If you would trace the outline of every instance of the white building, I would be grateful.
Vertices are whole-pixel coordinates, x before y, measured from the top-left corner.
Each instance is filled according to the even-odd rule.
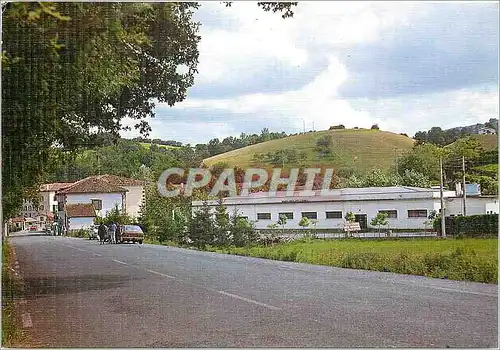
[[[67,204],[65,210],[68,231],[83,229],[87,229],[94,224],[94,219],[96,215],[93,205],[84,203],[79,203],[77,204]]]
[[[285,228],[294,229],[300,229],[299,222],[302,216],[317,220],[316,229],[343,229],[346,213],[353,212],[362,229],[369,227],[371,220],[381,211],[388,213],[389,229],[424,229],[430,225],[428,217],[432,211],[440,212],[440,189],[397,187],[349,188],[330,190],[328,194],[322,196],[320,191],[312,191],[312,196],[298,190],[291,196],[286,196],[286,192],[277,192],[274,197],[265,192],[259,192],[243,197],[227,197],[224,201],[230,214],[236,207],[241,215],[251,221],[255,221],[257,229],[266,229],[269,224],[276,223],[281,214],[287,216],[288,220]],[[498,210],[498,199],[490,197],[467,198],[467,215],[478,214],[485,214],[496,201]],[[449,207],[445,215],[459,215],[461,211],[460,206],[455,204],[461,203],[462,198],[457,198],[455,191],[444,191],[445,208]],[[197,210],[203,205],[203,201],[193,201],[193,210]],[[212,207],[217,206],[217,200],[207,202]]]
[[[112,175],[98,175],[96,176],[91,176],[76,182],[72,185],[57,192],[56,196],[59,204],[58,213],[59,220],[69,229],[75,229],[70,227],[68,218],[68,206],[79,204],[93,205],[95,216],[105,217],[107,213],[116,207],[122,212],[136,218],[139,216],[144,197],[143,182],[138,180],[130,179]],[[88,222],[90,217],[86,206],[85,209],[85,216],[77,216],[86,218],[76,220]],[[77,226],[81,227],[80,222]]]
[[[19,216],[23,218],[31,218],[35,220],[30,220],[30,225],[34,225],[38,229],[42,229],[46,222],[54,220],[54,214],[56,214],[58,210],[58,204],[55,196],[56,192],[72,185],[74,183],[49,183],[40,185],[39,193],[38,206],[30,200],[23,200],[22,210],[20,211]]]

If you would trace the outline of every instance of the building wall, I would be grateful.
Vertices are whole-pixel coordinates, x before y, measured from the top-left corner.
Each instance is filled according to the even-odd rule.
[[[38,219],[41,213],[57,213],[57,202],[54,197],[56,193],[53,191],[44,191],[40,193],[39,207],[37,208],[32,202],[27,200],[23,200],[23,206],[19,216],[25,217],[29,217]]]
[[[317,229],[342,229],[345,222],[344,218],[347,212],[352,212],[355,214],[366,214],[368,227],[370,227],[370,222],[377,214],[379,210],[397,210],[397,218],[388,218],[389,228],[398,229],[425,229],[428,215],[434,210],[439,210],[440,206],[439,199],[431,198],[426,199],[402,200],[360,201],[316,202],[300,203],[251,204],[247,205],[226,205],[230,214],[236,206],[243,217],[245,216],[252,221],[256,221],[256,228],[262,229],[273,223],[277,222],[280,213],[287,212],[293,212],[294,218],[289,220],[284,228],[297,229],[301,228],[298,224],[302,216],[302,212],[316,212],[319,221],[316,226]],[[418,210],[426,210],[426,217],[413,218],[408,216],[408,210]],[[326,211],[342,211],[342,218],[330,219],[326,219]],[[271,220],[257,220],[257,213],[271,213]]]
[[[82,229],[88,229],[92,224],[93,226],[94,218],[92,217],[75,217],[73,218],[68,218],[68,231]]]
[[[466,212],[467,216],[473,215],[477,215],[486,214],[490,212],[498,214],[499,212],[499,203],[498,198],[488,197],[466,197]],[[461,197],[454,198],[446,198],[446,215],[463,215],[463,202]]]
[[[97,211],[96,210],[96,214],[102,217],[106,216],[107,212],[113,209],[117,205],[120,210],[122,210],[122,193],[86,193],[82,194],[66,194],[66,204],[88,203],[92,203],[92,199],[98,199],[102,201],[102,209]]]
[[[142,205],[144,198],[144,186],[121,186],[126,189],[127,189],[125,205],[126,209],[126,213],[131,216],[137,218],[140,214],[140,208]]]

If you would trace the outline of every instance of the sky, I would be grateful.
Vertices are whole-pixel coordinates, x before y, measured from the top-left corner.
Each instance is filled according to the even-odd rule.
[[[311,130],[324,130],[333,125],[342,124],[348,127],[370,128],[375,123],[383,130],[414,136],[415,132],[438,126],[444,129],[484,122],[499,115],[498,61],[499,39],[499,5],[495,2],[326,2],[304,1],[299,3],[292,18],[283,19],[279,13],[266,13],[253,2],[236,2],[229,8],[217,1],[203,3],[194,18],[201,22],[198,73],[186,99],[172,107],[158,103],[155,109],[156,117],[149,120],[152,130],[149,137],[194,144],[207,142],[211,139],[255,133],[267,127],[271,131],[293,133]],[[124,137],[137,137],[139,132],[122,132]],[[130,120],[125,125],[134,125]]]

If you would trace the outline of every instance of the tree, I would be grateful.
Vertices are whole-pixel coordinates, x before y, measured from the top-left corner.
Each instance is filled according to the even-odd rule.
[[[428,177],[421,173],[413,169],[405,169],[404,173],[401,180],[401,184],[404,186],[428,188],[432,185]]]
[[[253,222],[249,222],[246,218],[241,217],[237,209],[235,208],[231,216],[230,221],[229,232],[230,230],[232,244],[233,244],[237,247],[242,247],[246,245],[252,244],[256,242],[258,238],[258,236]]]
[[[200,249],[205,249],[207,244],[213,243],[215,237],[214,226],[214,221],[212,217],[212,213],[207,201],[203,201],[202,207],[199,210],[195,211],[193,216],[189,224],[189,237],[193,242],[196,247]]]
[[[344,217],[347,222],[355,222],[356,218],[355,219],[355,214],[352,212],[347,212],[345,216],[346,217]]]
[[[284,234],[284,230],[286,223],[287,225],[287,219],[286,215],[282,214],[280,214],[279,217],[277,224],[281,226],[282,226],[282,231]]]
[[[374,124],[371,126],[371,130],[379,130],[380,129],[378,125],[379,124]]]
[[[378,212],[376,216],[372,218],[371,223],[372,226],[378,226],[379,233],[380,235],[380,227],[388,224],[388,214],[384,212]]]
[[[331,152],[331,148],[333,144],[332,139],[329,135],[325,135],[317,140],[316,143],[316,149],[320,154],[322,156],[328,156]]]
[[[2,156],[3,214],[5,218],[13,217],[21,204],[24,191],[28,188],[37,187],[44,175],[52,171],[52,151],[56,148],[68,154],[91,143],[90,138],[96,130],[114,135],[127,128],[122,125],[123,118],[127,117],[138,120],[134,127],[146,136],[151,129],[145,118],[154,116],[154,101],[172,106],[185,99],[188,90],[193,84],[198,62],[199,24],[193,16],[200,5],[194,2],[136,3],[84,3],[62,2],[54,3],[32,2],[8,2],[2,8]],[[281,12],[284,18],[293,16],[292,8],[297,3],[277,3],[261,2],[257,4],[265,11]]]
[[[222,197],[219,197],[215,211],[215,234],[217,245],[224,246],[229,243],[228,233],[230,226],[230,220],[229,216],[227,212],[227,208],[224,204],[224,201]]]
[[[339,125],[330,126],[329,130],[341,129],[345,129],[345,126],[343,124],[339,124]]]
[[[406,170],[413,170],[419,173],[424,174],[431,180],[439,180],[440,173],[439,162],[439,148],[433,144],[427,143],[425,144],[415,145],[411,151],[400,159],[399,158],[398,167],[399,173],[403,176]]]

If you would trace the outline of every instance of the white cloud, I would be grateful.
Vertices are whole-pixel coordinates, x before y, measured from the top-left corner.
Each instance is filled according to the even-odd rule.
[[[412,135],[417,131],[429,130],[433,125],[445,129],[488,121],[491,118],[498,118],[499,112],[499,96],[498,89],[486,89],[468,88],[451,91],[435,93],[419,96],[410,96],[388,99],[383,99],[378,101],[364,100],[353,101],[353,105],[361,110],[368,110],[372,113],[373,121],[378,123],[381,128],[395,132],[405,132]]]
[[[195,87],[201,92],[170,109],[160,104],[157,109],[157,118],[151,121],[153,138],[174,139],[184,142],[205,142],[214,137],[222,138],[267,127],[274,131],[302,131],[304,123],[308,129],[325,129],[334,124],[343,124],[347,127],[369,127],[376,122],[384,130],[413,134],[419,130],[426,130],[433,126],[445,128],[482,122],[498,116],[498,88],[480,90],[477,85],[453,87],[453,81],[445,91],[413,94],[390,95],[398,86],[387,75],[394,71],[393,63],[412,66],[409,48],[415,43],[404,39],[425,37],[427,28],[454,25],[446,21],[446,13],[454,14],[455,18],[467,18],[467,4],[448,4],[436,10],[435,4],[418,2],[299,2],[292,19],[284,19],[278,14],[264,12],[253,2],[235,2],[229,9],[217,2],[204,2],[200,13],[201,31],[199,75],[195,78]],[[342,97],[341,90],[353,82],[389,92],[381,97],[347,99]],[[440,48],[452,51],[457,49],[454,41],[447,40],[446,31],[436,31],[441,37],[432,38]],[[408,69],[401,72],[399,85],[413,87],[419,78],[411,75],[421,72]],[[486,42],[492,43],[493,37],[470,36],[466,49],[471,53]],[[434,55],[430,51],[428,56],[443,60],[441,66],[454,68],[447,60],[454,55]],[[378,69],[371,57],[377,58],[376,62],[387,63],[378,75],[370,75],[369,69]],[[469,22],[465,20],[460,23],[461,28],[470,28],[483,15],[475,15]],[[379,56],[370,55],[366,50],[393,47],[398,50],[381,50]],[[434,84],[432,69],[428,74],[429,82],[425,86]],[[281,80],[283,84],[270,84],[269,80]],[[204,97],[204,91],[212,91],[210,98]],[[433,51],[431,43],[427,46],[418,46]],[[217,96],[226,91],[230,97]],[[351,63],[354,58],[361,64],[356,65]],[[351,48],[358,48],[357,53],[351,52]],[[491,29],[491,22],[483,25]],[[366,67],[366,60],[374,67]],[[364,65],[369,72],[362,71]],[[244,90],[251,85],[252,89]]]

